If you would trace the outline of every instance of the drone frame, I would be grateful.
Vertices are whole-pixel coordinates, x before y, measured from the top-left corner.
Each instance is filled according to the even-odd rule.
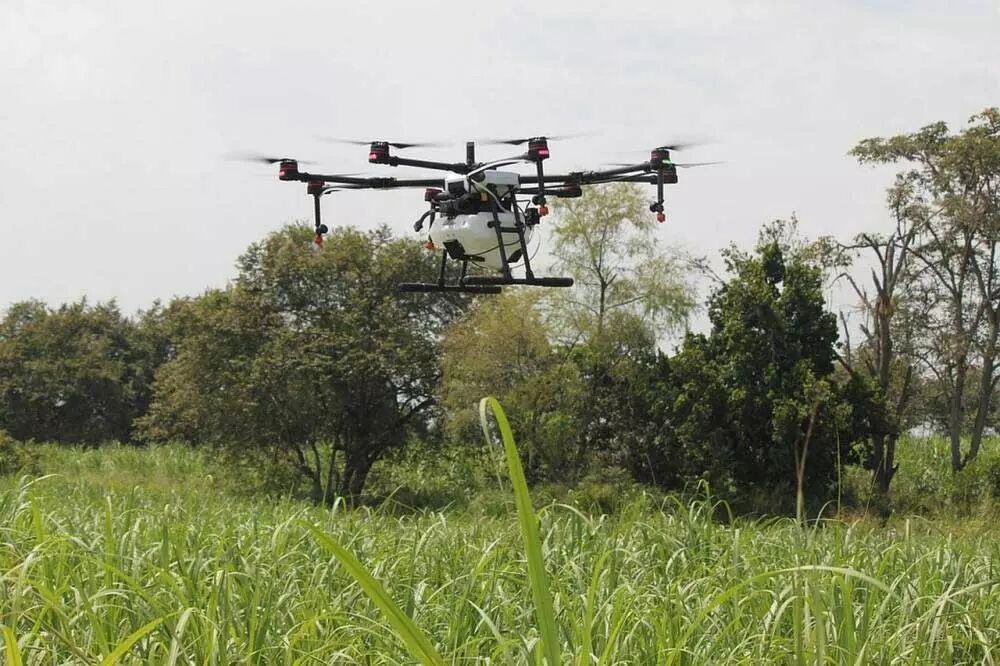
[[[466,158],[464,162],[444,162],[403,157],[392,154],[389,147],[407,148],[421,145],[378,140],[370,142],[368,163],[398,167],[403,166],[448,172],[467,177],[472,183],[478,173],[516,163],[535,163],[535,175],[519,175],[519,183],[530,187],[513,187],[509,193],[514,221],[513,226],[502,227],[500,202],[494,195],[491,199],[492,226],[497,237],[501,266],[497,275],[468,275],[469,263],[476,263],[476,257],[458,254],[443,247],[439,273],[436,282],[401,283],[400,292],[456,292],[476,294],[500,294],[502,286],[517,285],[552,287],[568,287],[573,285],[573,278],[536,276],[531,267],[526,230],[536,225],[548,212],[546,196],[573,198],[582,196],[582,186],[616,182],[635,182],[656,185],[657,199],[648,207],[660,222],[664,221],[664,185],[678,182],[677,167],[698,166],[702,164],[674,164],[670,158],[670,151],[681,147],[670,145],[653,148],[648,161],[605,169],[569,172],[564,174],[544,174],[543,161],[550,157],[547,137],[537,137],[493,143],[528,144],[527,151],[513,157],[486,163],[475,161],[475,142],[466,142]],[[307,182],[307,193],[313,196],[317,246],[321,245],[328,228],[322,223],[320,200],[323,195],[342,189],[380,189],[425,188],[425,200],[431,207],[413,226],[419,232],[428,216],[432,224],[443,202],[454,200],[458,196],[441,188],[444,179],[415,178],[401,179],[391,177],[309,173],[299,170],[299,162],[292,158],[263,158],[279,164],[278,180]],[[448,257],[461,262],[460,275],[454,284],[447,281]],[[517,238],[518,250],[508,256],[504,233],[514,233]],[[510,257],[518,255],[515,260],[523,263],[525,277],[513,277]],[[518,194],[531,195],[532,207],[525,208],[523,216],[517,203]],[[437,249],[429,242],[428,249]]]

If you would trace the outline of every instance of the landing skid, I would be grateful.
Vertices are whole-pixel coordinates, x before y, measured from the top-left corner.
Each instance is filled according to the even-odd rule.
[[[398,285],[398,291],[402,293],[437,293],[442,292],[478,294],[499,294],[503,290],[498,286],[484,286],[452,284],[424,283],[402,283]]]
[[[465,279],[464,285],[517,285],[551,287],[569,287],[573,286],[574,282],[573,278],[567,277],[537,277],[537,276],[521,278],[498,276],[470,276]]]

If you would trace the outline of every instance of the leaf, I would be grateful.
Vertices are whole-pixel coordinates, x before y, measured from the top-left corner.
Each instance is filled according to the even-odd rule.
[[[16,637],[12,629],[8,627],[3,627],[2,634],[4,639],[6,660],[7,666],[22,666],[22,661],[19,648],[17,644]]]
[[[156,619],[144,625],[120,642],[110,654],[101,662],[103,666],[110,666],[117,663],[119,659],[127,653],[136,642],[148,634],[166,619],[166,616]]]
[[[413,657],[423,664],[443,666],[444,661],[435,649],[429,639],[397,605],[379,581],[370,574],[353,554],[329,536],[314,526],[306,523],[305,526],[315,535],[322,545],[328,549],[352,576],[386,617]]]
[[[487,413],[487,407],[492,411],[498,425],[503,443],[510,476],[514,490],[518,516],[526,551],[529,578],[543,651],[550,666],[561,664],[554,611],[542,554],[538,519],[532,507],[526,481],[512,433],[506,416],[498,401],[492,397],[485,397],[480,402],[480,420],[487,444],[491,443]]]

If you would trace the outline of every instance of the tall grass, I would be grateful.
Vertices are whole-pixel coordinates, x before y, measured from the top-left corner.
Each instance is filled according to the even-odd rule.
[[[414,654],[385,615],[386,600],[426,638],[431,650],[447,663],[537,663],[543,659],[579,664],[646,663],[995,663],[1000,647],[1000,545],[995,514],[950,524],[911,518],[885,527],[869,522],[819,521],[803,529],[792,520],[715,522],[719,509],[710,498],[686,503],[640,495],[613,515],[590,515],[565,504],[547,504],[537,512],[538,546],[550,598],[556,656],[549,656],[536,608],[524,539],[513,496],[486,512],[468,509],[394,516],[383,510],[320,509],[289,500],[254,501],[214,491],[208,479],[170,486],[170,450],[159,450],[161,472],[128,480],[119,463],[108,486],[84,467],[71,474],[3,481],[0,495],[0,653],[8,664],[98,663],[232,664],[412,663]],[[341,545],[383,590],[382,601],[330,551],[329,541]],[[204,475],[204,470],[178,452],[178,468]]]

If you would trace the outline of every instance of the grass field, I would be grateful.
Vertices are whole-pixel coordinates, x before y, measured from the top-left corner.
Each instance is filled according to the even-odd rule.
[[[495,492],[488,507],[476,502],[441,512],[317,508],[292,499],[250,498],[224,490],[207,458],[189,449],[169,447],[147,450],[49,451],[42,466],[54,475],[35,480],[7,478],[0,487],[0,620],[6,663],[375,664],[414,663],[384,615],[311,527],[349,548],[379,581],[448,663],[538,663],[542,649],[513,496]],[[725,510],[706,500],[685,502],[637,492],[609,516],[554,502],[539,508],[543,556],[550,580],[559,651],[565,664],[660,663],[994,663],[1000,655],[1000,536],[995,512],[985,508],[963,519],[898,518],[885,525],[872,520],[822,520],[803,529],[791,520],[718,520]]]

